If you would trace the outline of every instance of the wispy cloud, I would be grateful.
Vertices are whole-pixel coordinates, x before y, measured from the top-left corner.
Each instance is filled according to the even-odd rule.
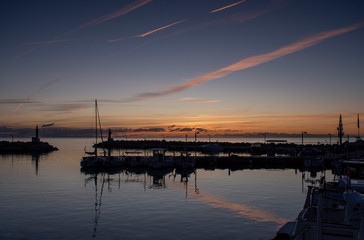
[[[107,40],[107,42],[111,43],[116,42],[127,39],[128,38],[117,38],[119,39],[115,39]]]
[[[83,24],[51,40],[47,41],[43,41],[44,43],[37,46],[31,49],[30,49],[24,53],[15,57],[14,59],[17,59],[30,53],[33,52],[38,49],[63,40],[59,40],[74,33],[81,30],[86,29],[91,27],[105,22],[116,18],[126,14],[152,1],[153,0],[138,0],[120,9],[119,9],[112,13],[108,14],[105,15]]]
[[[296,52],[307,48],[313,46],[326,39],[349,32],[357,29],[362,27],[364,23],[356,24],[320,33],[304,39],[283,47],[271,52],[250,57],[241,60],[237,62],[226,67],[220,69],[213,72],[208,73],[180,85],[173,86],[165,90],[154,92],[147,92],[138,94],[131,98],[126,100],[129,102],[142,101],[147,99],[165,96],[184,91],[193,87],[204,84],[212,80],[222,78],[234,72],[242,70],[256,66],[279,58]]]
[[[56,123],[51,123],[49,124],[44,124],[41,126],[42,128],[54,126],[55,124]]]
[[[40,111],[53,112],[63,112],[61,113],[71,112],[77,110],[87,109],[91,107],[91,105],[87,103],[58,103],[56,104],[41,104],[39,105],[41,109],[40,110]]]
[[[36,101],[28,99],[0,99],[0,104],[14,104],[29,103],[36,103],[39,101]]]
[[[66,33],[65,35],[68,35],[74,32],[91,27],[105,22],[121,16],[126,14],[146,4],[152,1],[153,0],[138,0],[128,5],[123,8],[119,9],[112,13],[102,16],[84,24],[83,24],[76,28]]]
[[[196,30],[216,25],[227,24],[233,24],[237,23],[240,24],[254,19],[264,15],[270,12],[281,8],[285,6],[293,0],[272,0],[265,5],[255,9],[249,9],[249,11],[240,12],[235,14],[212,20],[196,24],[194,24],[174,32],[174,36],[175,35],[183,34],[190,31],[196,31]]]
[[[220,102],[220,100],[203,100],[195,98],[182,98],[177,100],[184,102],[200,103],[213,103]]]
[[[178,21],[162,27],[155,29],[139,35],[134,36],[134,38],[139,38],[147,36],[154,33],[170,27],[175,25],[186,21],[187,20],[180,20],[182,21]]]
[[[36,45],[52,44],[56,43],[67,42],[78,40],[79,39],[60,39],[56,40],[42,41],[35,42],[25,43],[21,44],[25,46]]]
[[[79,73],[81,71],[78,71],[78,72],[63,76],[59,78],[57,78],[43,85],[38,89],[31,94],[25,99],[26,101],[20,103],[17,107],[15,111],[17,111],[26,103],[30,102],[32,98],[36,95],[41,91],[53,85],[62,80],[64,80],[71,77],[72,76]]]
[[[242,3],[246,1],[247,0],[243,0],[226,6],[220,8],[212,11],[209,13],[213,13],[218,12],[223,10],[237,5]]]
[[[149,31],[145,33],[133,36],[128,39],[136,38],[140,38],[145,37],[156,32],[160,31],[173,26],[181,23],[187,21],[186,19],[184,20],[178,21],[162,27]],[[128,38],[120,38],[116,39],[108,40],[107,42],[111,43],[116,42],[127,39]]]

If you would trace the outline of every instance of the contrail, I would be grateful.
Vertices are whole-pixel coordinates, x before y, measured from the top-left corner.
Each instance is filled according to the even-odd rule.
[[[188,20],[181,20],[165,26],[149,31],[143,34],[136,35],[129,38],[129,39],[136,38],[141,38],[154,33],[161,30],[165,29],[177,24],[187,21]],[[106,41],[110,43],[116,42],[127,39],[125,38],[120,38],[118,39],[114,39]]]
[[[27,97],[24,102],[20,103],[17,107],[15,111],[18,111],[25,103],[30,101],[32,97],[33,98],[36,95],[41,91],[60,81],[68,78],[78,73],[79,72],[76,72],[56,79],[49,82],[43,85],[42,86]]]
[[[264,15],[270,12],[281,8],[287,4],[288,0],[274,0],[267,5],[263,7],[259,7],[259,8],[255,10],[251,10],[248,12],[244,12],[231,15],[221,18],[212,20],[212,21],[205,22],[198,24],[191,25],[182,29],[175,31],[173,35],[177,35],[185,33],[191,31],[195,31],[201,29],[201,28],[210,27],[214,25],[223,24],[228,24],[243,23],[254,19]]]
[[[187,20],[181,20],[165,26],[152,30],[143,34],[138,35],[134,36],[134,38],[143,37],[144,37],[151,34],[164,29],[168,28],[172,26],[183,22]]]
[[[139,0],[137,1],[132,3],[112,13],[102,16],[84,24],[80,25],[80,26],[69,31],[53,39],[48,41],[44,41],[44,44],[39,45],[31,49],[30,49],[21,55],[15,56],[14,60],[20,58],[18,57],[24,56],[40,48],[45,47],[51,44],[62,40],[58,40],[60,39],[71,34],[80,30],[88,28],[102,23],[121,16],[126,14],[148,3],[152,1],[153,0]]]
[[[66,33],[65,35],[68,35],[74,32],[78,31],[82,29],[88,28],[92,26],[97,25],[110,20],[126,14],[148,3],[152,1],[153,0],[139,0],[126,6],[114,12],[95,19],[80,26]]]
[[[55,40],[43,41],[33,42],[20,44],[24,46],[35,45],[39,45],[50,44],[62,42],[68,42],[78,40],[80,39],[58,39],[60,40]]]
[[[213,103],[220,102],[220,100],[202,100],[194,98],[182,98],[177,100],[185,102],[198,103]]]
[[[189,81],[187,83],[171,87],[169,89],[156,92],[147,92],[138,94],[133,97],[126,100],[126,102],[131,102],[140,101],[151,98],[164,96],[180,92],[186,90],[195,86],[203,84],[215,79],[221,78],[226,76],[236,71],[238,71],[253,67],[276,59],[296,52],[307,48],[313,46],[326,39],[339,35],[361,28],[364,24],[364,22],[344,27],[328,31],[323,32],[286,46],[280,48],[276,50],[271,52],[250,57],[241,60],[237,62],[226,67],[220,69],[216,71],[208,73],[196,78]]]
[[[212,11],[209,13],[213,13],[224,10],[225,9],[232,7],[241,3],[245,2],[247,0],[244,0],[237,2],[223,7]]]

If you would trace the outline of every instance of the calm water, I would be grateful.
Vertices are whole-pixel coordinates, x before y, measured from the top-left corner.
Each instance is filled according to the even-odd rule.
[[[80,172],[79,164],[85,145],[91,146],[92,139],[46,139],[49,143],[59,148],[59,151],[40,156],[38,160],[26,155],[0,155],[0,239],[165,239],[269,239],[274,237],[277,229],[287,221],[295,218],[301,209],[305,199],[306,184],[302,180],[302,172],[291,169],[268,169],[230,171],[226,169],[206,170],[200,169],[185,176],[174,172],[141,172],[137,173],[123,172],[112,174],[87,174]],[[327,170],[326,179],[332,179],[331,173]],[[306,172],[305,178],[310,177],[310,173]]]

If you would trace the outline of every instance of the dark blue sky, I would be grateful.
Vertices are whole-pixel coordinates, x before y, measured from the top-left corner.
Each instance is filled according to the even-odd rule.
[[[201,127],[219,133],[226,131],[248,132],[263,131],[293,133],[302,129],[315,133],[335,132],[339,112],[343,113],[348,132],[355,133],[356,113],[363,114],[364,64],[364,1],[302,1],[286,0],[206,1],[135,0],[123,1],[3,1],[1,9],[0,88],[0,126],[25,127],[52,122],[57,126],[74,127],[89,127],[93,99],[99,99],[105,124],[110,127],[147,128],[165,127],[172,125],[195,128]],[[293,48],[287,52],[283,50],[288,47]]]

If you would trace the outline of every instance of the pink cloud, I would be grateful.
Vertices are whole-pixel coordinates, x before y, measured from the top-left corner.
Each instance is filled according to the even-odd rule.
[[[162,90],[157,92],[147,92],[138,94],[127,101],[141,101],[149,98],[160,97],[180,92],[196,86],[204,84],[212,80],[222,78],[234,72],[239,71],[259,65],[279,58],[296,52],[307,48],[315,45],[326,39],[339,35],[361,28],[364,24],[363,22],[356,24],[320,33],[280,48],[271,52],[250,57],[241,60],[235,63],[228,66],[206,74],[188,81],[189,82],[179,85],[173,86],[166,90]]]
[[[242,3],[246,1],[247,0],[243,0],[226,6],[220,8],[212,11],[209,13],[213,13],[224,10],[225,9],[229,8]]]
[[[183,22],[187,20],[180,20],[182,21],[178,21],[168,25],[155,29],[147,32],[143,34],[137,35],[134,37],[144,37],[151,34],[164,29],[168,28],[172,26]]]

